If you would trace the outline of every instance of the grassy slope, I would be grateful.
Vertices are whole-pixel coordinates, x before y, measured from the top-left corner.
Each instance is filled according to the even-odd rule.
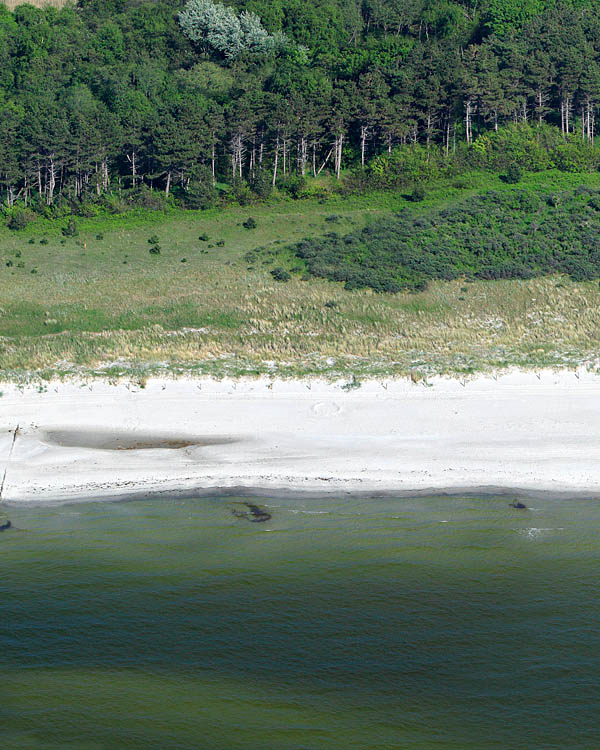
[[[11,11],[19,5],[26,4],[38,7],[52,6],[60,8],[64,6],[69,0],[1,0]]]
[[[272,265],[286,264],[286,259],[248,269],[245,253],[258,245],[274,247],[331,229],[325,217],[337,213],[336,231],[344,232],[407,204],[399,193],[329,201],[324,205],[314,201],[284,202],[267,206],[80,220],[80,235],[61,244],[61,222],[36,224],[17,234],[0,228],[0,378],[25,377],[34,370],[40,375],[101,372],[114,376],[127,373],[139,378],[161,369],[222,375],[259,372],[379,375],[410,372],[462,372],[509,365],[535,366],[595,361],[600,330],[600,290],[597,283],[574,283],[567,279],[432,284],[428,290],[419,294],[376,295],[368,291],[348,292],[327,281],[302,281],[298,274],[287,284],[275,282],[268,272]],[[486,175],[475,175],[468,190],[441,185],[430,191],[425,205],[444,205],[481,189],[513,189]],[[600,188],[600,175],[547,174],[531,176],[518,187],[566,187],[584,184]],[[157,233],[163,250],[159,256],[149,255],[148,237]],[[250,215],[256,217],[258,228],[249,231],[240,224]],[[209,243],[197,239],[203,232],[211,236]]]

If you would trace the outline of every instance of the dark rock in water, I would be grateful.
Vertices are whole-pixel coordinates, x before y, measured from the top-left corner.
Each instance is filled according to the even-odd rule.
[[[527,506],[523,503],[519,501],[515,501],[511,503],[508,506],[516,509],[527,509]]]
[[[238,505],[243,505],[249,510],[243,511],[232,509],[232,514],[238,518],[242,518],[251,522],[258,523],[266,522],[272,518],[271,514],[269,513],[263,508],[255,504],[245,502]]]
[[[0,524],[0,532],[3,531],[10,529],[12,526],[11,521],[7,520],[7,521]]]

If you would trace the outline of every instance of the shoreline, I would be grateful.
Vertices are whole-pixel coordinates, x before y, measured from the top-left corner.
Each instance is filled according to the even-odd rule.
[[[478,376],[468,380],[439,378],[413,383],[409,379],[369,381],[349,390],[345,382],[270,380],[149,380],[145,389],[127,384],[53,382],[44,391],[7,384],[0,387],[0,482],[4,477],[1,504],[53,504],[89,501],[212,496],[245,497],[408,496],[474,495],[523,497],[600,497],[600,376],[586,371],[545,371],[513,372],[497,376]]]

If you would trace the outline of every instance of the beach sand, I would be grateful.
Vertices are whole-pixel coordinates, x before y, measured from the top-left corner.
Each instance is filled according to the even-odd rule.
[[[224,493],[274,496],[282,492],[304,494],[437,494],[445,492],[505,492],[523,495],[539,493],[600,495],[600,376],[583,370],[576,372],[515,372],[496,377],[483,376],[465,380],[437,378],[426,383],[398,380],[364,382],[360,387],[343,389],[344,382],[257,380],[149,380],[145,388],[123,383],[114,386],[97,380],[86,384],[51,382],[43,393],[35,385],[22,389],[9,383],[0,387],[0,473],[3,502],[55,502]]]

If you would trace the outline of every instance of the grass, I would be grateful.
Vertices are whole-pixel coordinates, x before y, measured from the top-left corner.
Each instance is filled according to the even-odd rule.
[[[68,0],[0,0],[2,2],[7,6],[9,10],[14,10],[19,5],[26,4],[38,7],[50,6],[60,8],[66,4]]]
[[[326,204],[311,200],[201,212],[174,211],[146,216],[133,214],[79,220],[77,238],[62,238],[63,221],[41,221],[19,233],[0,228],[0,380],[70,376],[145,377],[155,373],[226,375],[258,374],[381,377],[412,373],[467,373],[516,365],[523,367],[597,365],[600,333],[600,289],[597,282],[576,283],[567,278],[549,277],[528,281],[433,282],[425,292],[379,295],[367,290],[344,292],[342,285],[320,280],[304,281],[297,272],[287,284],[275,281],[268,271],[283,264],[288,270],[296,260],[278,249],[302,237],[330,231],[348,232],[409,204],[416,213],[427,206],[441,206],[486,189],[513,190],[490,175],[477,174],[466,189],[444,182],[429,190],[424,204],[412,205],[399,193],[328,200]],[[552,172],[530,176],[522,183],[540,189],[573,187],[582,184],[600,188],[600,175],[567,175]],[[150,255],[148,238],[158,235],[162,254]],[[256,247],[268,248],[255,261],[246,259]],[[256,219],[256,229],[242,227],[249,215]],[[333,213],[340,217],[334,224],[325,220]]]

